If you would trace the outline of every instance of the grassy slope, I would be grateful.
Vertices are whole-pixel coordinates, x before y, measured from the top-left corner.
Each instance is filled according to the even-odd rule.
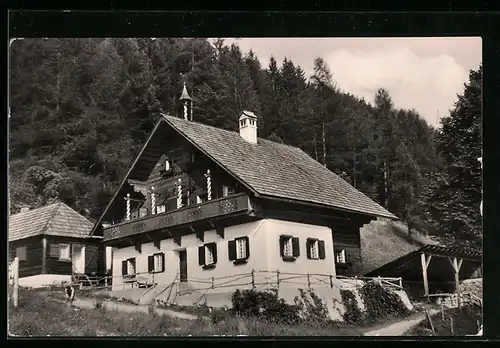
[[[345,327],[333,328],[313,327],[309,325],[285,326],[254,320],[245,320],[233,318],[227,318],[215,324],[205,320],[197,320],[193,321],[141,313],[132,314],[113,311],[70,308],[52,298],[44,296],[40,292],[27,290],[21,288],[19,294],[19,307],[9,309],[9,333],[20,336],[162,336],[188,336],[234,335],[243,334],[261,336],[292,336],[305,335],[316,336],[359,335],[360,331],[356,328]]]
[[[361,255],[363,264],[362,273],[364,274],[373,270],[383,265],[420,248],[425,244],[435,244],[436,242],[431,239],[414,232],[411,238],[408,236],[407,227],[400,222],[391,223],[379,221],[374,221],[360,229],[361,237]]]
[[[453,317],[454,336],[463,336],[477,333],[478,331],[477,321],[481,322],[481,308],[472,305],[461,308],[446,309],[444,321],[441,313],[435,314],[431,319],[437,336],[451,336],[450,324],[451,320],[450,317]],[[407,336],[430,336],[432,332],[431,331],[428,322],[426,320],[404,334]]]

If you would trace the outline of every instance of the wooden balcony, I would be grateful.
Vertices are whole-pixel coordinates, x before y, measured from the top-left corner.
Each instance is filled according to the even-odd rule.
[[[246,193],[241,193],[218,199],[208,201],[195,205],[185,207],[172,211],[158,214],[150,215],[137,219],[126,221],[109,227],[104,229],[104,242],[111,242],[129,237],[175,229],[180,229],[183,227],[190,227],[206,223],[218,222],[234,216],[248,216],[252,211],[252,205],[249,197]]]

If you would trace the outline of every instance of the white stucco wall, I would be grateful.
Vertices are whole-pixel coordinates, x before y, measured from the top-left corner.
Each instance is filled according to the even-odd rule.
[[[177,245],[171,238],[160,241],[161,251],[165,253],[165,272],[154,274],[154,283],[167,284],[173,282],[179,270],[179,260],[177,251],[183,249],[187,250],[187,262],[188,284],[191,289],[209,288],[210,284],[204,284],[196,280],[211,281],[211,277],[215,277],[215,288],[210,292],[232,292],[236,288],[250,288],[251,284],[245,285],[240,284],[251,283],[251,270],[262,271],[273,271],[273,273],[256,272],[253,277],[258,288],[265,288],[267,283],[273,287],[276,283],[276,271],[292,273],[314,273],[335,275],[333,248],[333,243],[330,229],[322,226],[316,226],[272,219],[267,219],[243,224],[225,228],[225,239],[221,238],[214,230],[205,231],[203,243],[194,234],[182,237],[181,242],[182,246]],[[115,250],[113,254],[113,290],[123,289],[121,274],[121,265],[122,261],[132,257],[136,258],[137,273],[147,273],[148,256],[160,251],[151,243],[142,244],[142,254],[132,246]],[[250,245],[250,256],[246,264],[235,265],[228,257],[228,241],[243,236],[248,236]],[[279,248],[279,238],[281,234],[292,235],[299,238],[300,256],[293,262],[286,262],[282,260]],[[217,242],[217,263],[215,269],[203,269],[198,263],[198,246],[213,242]],[[325,241],[325,260],[308,260],[306,254],[306,238],[316,238]],[[296,282],[306,285],[308,280],[304,277],[295,281],[289,281],[287,285],[297,287]],[[227,279],[217,279],[217,278],[235,276]],[[237,280],[239,274],[244,278]],[[152,277],[145,274],[142,277]],[[224,287],[217,287],[226,283]],[[327,276],[324,281],[328,281]]]
[[[60,285],[65,282],[71,282],[71,275],[46,274],[36,275],[27,277],[19,278],[19,286],[23,287],[34,288],[44,287],[49,286],[56,285]]]

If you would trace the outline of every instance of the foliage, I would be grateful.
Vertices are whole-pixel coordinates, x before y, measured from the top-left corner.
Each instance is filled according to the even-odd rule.
[[[330,320],[328,314],[328,310],[326,306],[320,297],[312,291],[306,291],[302,289],[299,289],[300,295],[295,298],[295,304],[300,314],[301,320],[311,323],[320,324],[328,323]]]
[[[390,316],[393,317],[407,317],[410,313],[409,309],[404,304],[399,296],[393,292],[391,292],[379,285],[373,282],[366,282],[360,290],[361,297],[365,306],[366,311],[364,320],[373,322]]]
[[[245,317],[257,317],[264,318],[267,320],[290,324],[299,322],[299,317],[298,308],[295,306],[287,304],[284,299],[278,297],[277,291],[269,290],[264,291],[248,290],[238,290],[233,293],[231,300],[234,311],[239,315]]]
[[[343,315],[345,322],[353,324],[367,324],[379,322],[388,318],[403,318],[409,315],[410,311],[404,304],[399,296],[392,292],[373,282],[365,282],[359,291],[365,308],[363,312],[359,309],[355,295],[352,291],[342,290],[341,295],[345,310]]]
[[[343,318],[346,323],[354,323],[352,324],[359,323],[362,319],[362,313],[358,305],[354,292],[347,290],[340,290],[343,306],[344,304],[345,311],[343,315]]]
[[[449,115],[441,120],[441,128],[436,137],[437,148],[443,158],[443,170],[433,175],[432,179],[428,183],[429,187],[428,194],[425,200],[425,213],[428,219],[434,224],[435,228],[446,242],[463,247],[481,247],[482,233],[481,218],[479,208],[482,194],[481,189],[481,166],[477,159],[482,156],[481,121],[482,86],[482,66],[476,71],[470,71],[469,81],[465,86],[463,95],[459,95],[454,108]]]
[[[437,313],[431,316],[431,318],[435,332],[434,336],[457,336],[474,335],[478,333],[482,322],[482,307],[470,304],[464,306],[461,308],[456,308],[446,309],[444,313],[444,321],[441,313]],[[433,336],[432,330],[429,327],[428,321],[424,320],[416,326],[405,333],[405,336]],[[453,335],[451,331],[452,317],[453,319]]]
[[[229,317],[217,323],[201,319],[195,320],[187,320],[154,314],[121,312],[105,309],[89,309],[69,308],[64,304],[47,297],[40,291],[31,291],[20,287],[19,296],[19,308],[9,308],[9,333],[18,336],[125,336],[129,337],[144,336],[186,336],[239,335],[244,327],[244,334],[255,336],[295,336],[360,335],[358,328],[320,328],[306,324],[286,325],[265,321],[258,318],[241,318]]]

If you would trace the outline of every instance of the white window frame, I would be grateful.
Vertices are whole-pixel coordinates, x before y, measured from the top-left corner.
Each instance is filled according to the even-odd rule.
[[[153,272],[162,272],[163,270],[162,268],[163,264],[163,260],[164,254],[160,253],[153,255]]]
[[[313,259],[319,259],[319,242],[318,240],[314,240],[309,244],[310,252],[310,258]]]
[[[27,259],[27,246],[21,246],[16,248],[16,257],[18,257],[19,261],[26,261]]]
[[[71,246],[70,244],[66,244],[62,243],[64,244],[59,244],[59,261],[71,261]],[[63,250],[67,250],[67,253],[64,253],[63,255]]]
[[[292,237],[287,237],[284,239],[283,248],[283,256],[289,257],[293,257],[293,246]]]
[[[346,256],[345,249],[342,249],[336,253],[336,263],[339,264],[345,264],[346,262]]]
[[[207,244],[209,245],[205,245],[205,265],[211,265],[215,263],[214,254],[212,247],[215,245],[213,244]]]
[[[235,193],[235,188],[231,186],[227,185],[223,185],[222,188],[223,197],[226,197],[231,195]]]
[[[136,262],[135,258],[131,258],[126,260],[127,262],[127,275],[130,276],[134,276],[136,273]]]
[[[166,206],[164,204],[156,206],[156,213],[158,214],[166,212]]]
[[[240,239],[236,239],[236,258],[237,260],[244,259],[247,257],[246,252],[246,247],[247,249],[246,242],[247,242],[246,239],[242,239],[244,238]]]

